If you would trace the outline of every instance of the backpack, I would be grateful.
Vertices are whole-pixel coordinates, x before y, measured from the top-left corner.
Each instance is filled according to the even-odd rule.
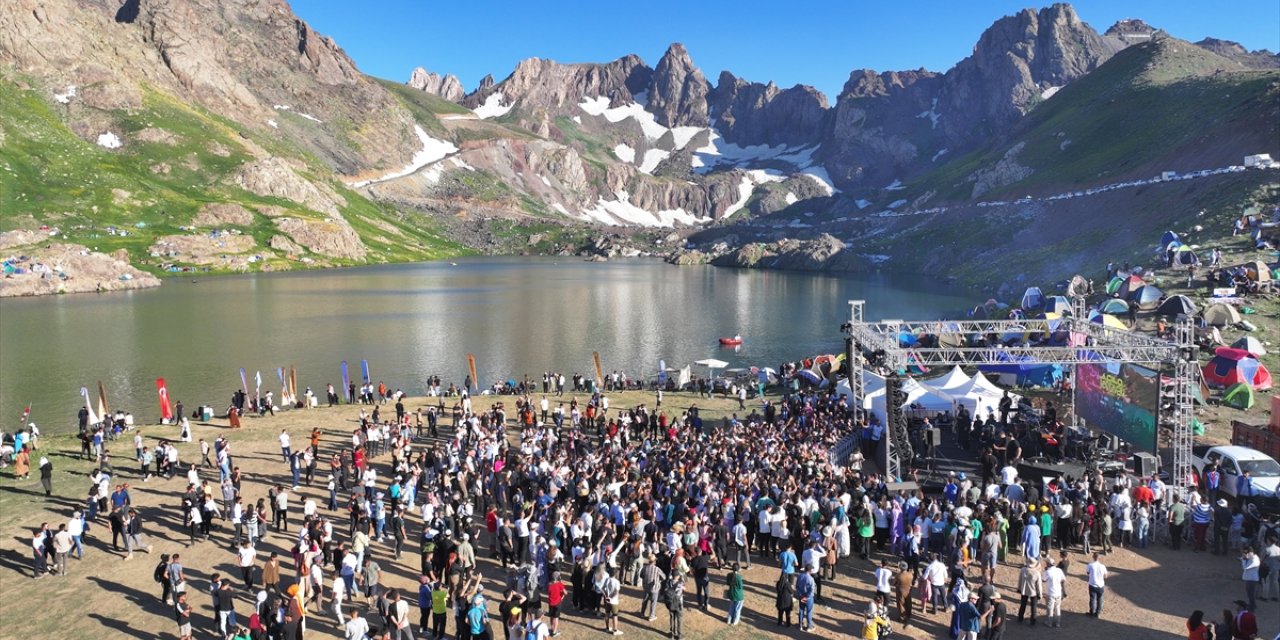
[[[525,640],[539,640],[539,635],[537,632],[543,623],[539,622],[531,622],[527,628],[524,636]]]
[[[154,571],[153,578],[155,582],[162,583],[166,580],[168,571],[168,563],[164,561],[160,561],[157,565]]]

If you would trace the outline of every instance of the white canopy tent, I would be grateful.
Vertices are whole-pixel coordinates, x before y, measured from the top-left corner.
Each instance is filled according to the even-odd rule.
[[[989,381],[981,371],[973,376],[969,382],[947,392],[954,396],[959,406],[965,406],[975,419],[990,412],[996,412],[1004,390]],[[1010,393],[1011,400],[1016,404],[1020,397]]]
[[[707,378],[709,379],[714,377],[713,370],[720,369],[724,369],[730,364],[725,361],[712,358],[709,358],[693,362],[696,365],[702,366],[707,368]]]
[[[926,383],[937,389],[949,392],[970,382],[971,378],[957,365],[952,368],[948,373],[940,377],[929,380]]]
[[[947,392],[936,389],[928,385],[923,384],[912,378],[906,378],[902,384],[902,391],[907,394],[907,400],[904,406],[916,406],[928,412],[955,411],[955,398]]]

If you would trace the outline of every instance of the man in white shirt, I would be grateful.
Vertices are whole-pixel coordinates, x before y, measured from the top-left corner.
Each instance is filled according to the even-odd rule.
[[[889,569],[887,560],[882,560],[879,567],[873,573],[874,576],[876,593],[883,596],[883,601],[888,603],[892,586],[893,571]]]
[[[747,529],[745,523],[740,520],[732,527],[732,538],[735,551],[735,562],[742,568],[749,569],[751,565],[750,552],[747,539]]]
[[[932,557],[932,561],[927,565],[923,576],[930,586],[930,593],[928,603],[931,607],[930,614],[935,614],[939,608],[945,608],[946,585],[949,577],[947,567],[941,560],[939,554],[935,553]]]
[[[366,620],[362,618],[358,607],[351,609],[350,618],[344,626],[344,636],[345,640],[366,640],[369,626]]]
[[[1089,593],[1089,609],[1086,615],[1097,617],[1101,615],[1107,569],[1100,560],[1100,553],[1094,553],[1092,562],[1087,565],[1086,570]]]
[[[287,465],[291,454],[291,449],[290,438],[286,431],[282,429],[278,439],[280,444],[282,454],[282,458]]]
[[[1006,485],[1011,485],[1017,483],[1018,472],[1015,466],[1011,465],[1007,465],[1000,470],[1001,480],[1001,484]]]
[[[1065,574],[1057,565],[1057,561],[1051,558],[1048,561],[1049,568],[1044,573],[1042,579],[1045,584],[1046,605],[1047,611],[1045,625],[1049,627],[1061,627],[1061,603],[1064,596]]]

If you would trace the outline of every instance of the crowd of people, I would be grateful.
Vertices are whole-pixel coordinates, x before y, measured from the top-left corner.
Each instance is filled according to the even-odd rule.
[[[766,613],[779,626],[815,631],[834,584],[853,580],[853,570],[872,568],[874,596],[856,611],[859,627],[842,631],[871,640],[938,614],[955,639],[1000,638],[1008,624],[1062,626],[1061,602],[1068,592],[1087,592],[1089,616],[1102,616],[1108,574],[1103,555],[1114,545],[1145,545],[1168,491],[1157,478],[1061,477],[1042,486],[1017,476],[1019,449],[1004,438],[1005,414],[989,437],[976,433],[983,478],[952,474],[939,495],[897,490],[870,464],[833,464],[832,452],[854,438],[859,459],[875,459],[877,429],[864,423],[837,393],[794,389],[743,414],[704,420],[696,406],[670,416],[659,407],[610,408],[604,391],[550,405],[531,383],[508,407],[506,396],[480,410],[462,389],[452,410],[440,392],[433,405],[407,412],[402,395],[378,384],[348,395],[359,404],[359,425],[334,448],[316,427],[305,441],[281,430],[278,477],[245,479],[233,454],[235,431],[199,443],[199,460],[181,461],[170,442],[149,451],[139,432],[133,442],[141,478],[185,476],[185,486],[166,515],[136,508],[105,443],[91,452],[98,459],[84,508],[55,530],[45,523],[32,535],[33,574],[65,573],[69,555],[82,558],[85,532],[105,518],[126,559],[152,548],[144,542],[143,514],[183,523],[188,547],[213,541],[233,552],[239,577],[212,574],[210,594],[218,636],[234,639],[300,639],[308,626],[331,625],[347,638],[533,639],[559,636],[563,615],[595,620],[602,633],[624,634],[619,612],[630,606],[651,623],[664,608],[666,635],[683,639],[685,612],[699,610],[739,625],[751,566],[765,566],[775,611]],[[193,599],[181,553],[163,554],[154,570],[160,599],[171,608],[182,640],[193,637]],[[1263,580],[1259,566],[1280,563],[1280,550],[1271,537],[1262,560],[1248,560],[1264,597],[1280,598],[1274,569]],[[418,593],[386,588],[385,573],[412,566],[417,556]],[[1170,528],[1202,512],[1205,502],[1194,495],[1170,508]],[[1086,554],[1085,585],[1069,585],[1070,550]],[[1017,566],[1017,586],[1007,595],[996,588],[996,566]],[[1233,620],[1233,631],[1248,628],[1256,587]],[[328,500],[298,497],[301,488],[319,481]],[[727,598],[726,611],[711,613],[713,583]],[[1242,547],[1263,542],[1264,530],[1241,533]],[[488,553],[502,573],[486,576],[479,559]],[[546,374],[542,389],[556,394],[563,377]],[[624,603],[623,586],[638,588],[640,602]]]

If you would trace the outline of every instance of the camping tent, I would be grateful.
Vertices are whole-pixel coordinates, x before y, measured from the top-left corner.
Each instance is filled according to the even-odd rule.
[[[1089,321],[1093,323],[1120,330],[1128,330],[1128,327],[1120,320],[1114,316],[1101,313],[1095,310],[1090,313]]]
[[[1241,318],[1239,312],[1233,307],[1229,305],[1219,303],[1211,306],[1205,309],[1202,316],[1206,325],[1218,327],[1233,325],[1240,322]]]
[[[1021,301],[1021,307],[1025,310],[1034,310],[1042,308],[1045,302],[1045,297],[1038,287],[1028,287],[1025,291]]]
[[[1243,410],[1249,409],[1254,406],[1256,399],[1254,390],[1250,385],[1243,383],[1236,383],[1227,389],[1224,393],[1221,401],[1223,405],[1232,407]]]
[[[1259,390],[1271,389],[1272,383],[1270,373],[1259,361],[1245,350],[1228,347],[1218,347],[1214,356],[1202,369],[1205,381],[1211,386],[1219,388],[1227,387],[1239,383],[1247,383]]]
[[[1120,315],[1124,315],[1128,313],[1130,306],[1127,301],[1117,298],[1104,301],[1099,310],[1102,314]]]
[[[1147,286],[1145,281],[1138,275],[1129,275],[1120,283],[1115,293],[1124,298],[1129,298],[1141,288]],[[1109,290],[1108,293],[1113,293]]]
[[[1271,280],[1271,270],[1263,261],[1251,261],[1239,266],[1244,268],[1245,273],[1249,279],[1256,281],[1263,282]]]
[[[1159,245],[1161,247],[1167,247],[1172,242],[1180,241],[1180,236],[1176,233],[1170,230],[1165,232],[1162,235]]]
[[[1189,246],[1183,245],[1176,248],[1173,257],[1173,264],[1184,266],[1199,264],[1199,258]]]
[[[1044,310],[1046,313],[1069,314],[1072,310],[1070,300],[1064,296],[1051,296],[1046,299]]]
[[[970,381],[970,377],[957,365],[952,368],[947,374],[929,381],[930,386],[943,391],[948,391],[966,384]]]
[[[1257,338],[1252,336],[1242,336],[1231,345],[1232,348],[1241,349],[1256,357],[1262,356],[1268,354],[1261,341]]]
[[[1199,311],[1195,304],[1185,295],[1174,295],[1165,300],[1157,309],[1157,315],[1167,317],[1175,317],[1179,315],[1194,316]]]
[[[1015,356],[1007,353],[1000,353],[996,358],[1005,362],[1005,364],[991,364],[979,366],[980,371],[997,375],[1003,383],[1025,387],[1029,386],[1050,387],[1060,380],[1063,374],[1062,365],[1046,364],[1032,358]]]
[[[1148,284],[1139,289],[1134,293],[1130,295],[1130,303],[1137,305],[1139,309],[1146,310],[1156,309],[1165,293],[1153,285]]]

